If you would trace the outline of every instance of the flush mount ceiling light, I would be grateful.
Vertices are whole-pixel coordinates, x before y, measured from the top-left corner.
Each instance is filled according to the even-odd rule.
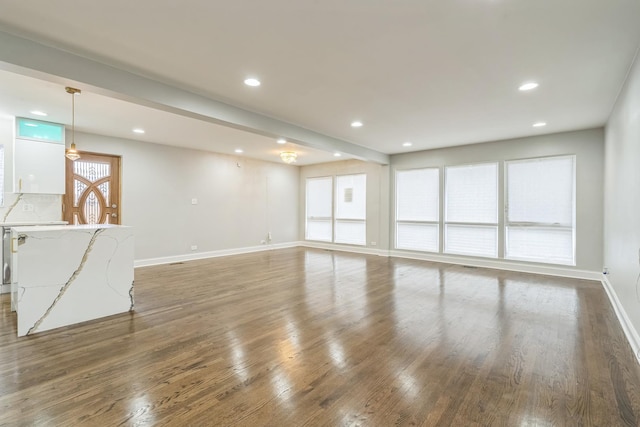
[[[538,87],[539,85],[538,83],[534,82],[529,82],[522,84],[519,88],[520,91],[529,91],[534,89]]]
[[[286,144],[287,142],[287,140],[283,138],[280,138],[275,141],[279,144]]]
[[[248,78],[244,80],[244,82],[247,86],[256,87],[261,85],[261,83],[258,79],[254,78]]]
[[[351,123],[351,127],[356,128],[362,127],[363,125],[364,124],[360,121],[354,121]]]
[[[77,160],[81,157],[76,148],[75,139],[75,95],[81,93],[80,89],[70,87],[66,87],[65,89],[67,93],[71,94],[72,100],[72,135],[70,147],[66,152],[65,157],[73,161]]]
[[[31,110],[30,113],[37,116],[42,116],[44,117],[48,115],[47,113],[42,111],[36,110]]]
[[[335,152],[334,155],[334,157],[341,157],[341,153],[337,152]]]
[[[243,150],[241,149],[235,149],[234,152],[238,154],[242,154],[243,152]]]
[[[410,147],[412,146],[412,142],[407,142],[409,141],[405,142],[401,145],[404,147]]]
[[[547,125],[547,123],[545,122],[537,122],[532,125],[534,127],[543,127]]]
[[[287,152],[281,152],[280,155],[282,161],[288,164],[295,163],[297,158],[297,153],[289,151],[285,151]]]
[[[140,134],[144,134],[145,132],[145,130],[140,128],[134,128],[132,131],[135,133]]]

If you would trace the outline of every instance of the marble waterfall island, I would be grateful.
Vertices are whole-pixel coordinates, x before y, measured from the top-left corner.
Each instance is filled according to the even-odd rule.
[[[12,244],[14,275],[12,282],[12,307],[17,312],[18,336],[23,336],[85,321],[134,310],[133,285],[134,276],[133,263],[134,241],[132,227],[113,225],[81,225],[75,226],[12,227]]]

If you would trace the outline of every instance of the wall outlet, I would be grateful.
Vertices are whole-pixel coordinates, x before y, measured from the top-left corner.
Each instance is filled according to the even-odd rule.
[[[268,232],[267,236],[267,240],[270,242],[272,239],[272,233],[270,232]]]
[[[191,204],[193,205],[197,205],[198,203],[198,199],[196,198],[192,198],[191,200]]]
[[[602,272],[604,275],[608,275],[609,273],[609,269],[606,267],[604,267]]]
[[[198,246],[196,245],[191,245],[190,249],[192,250],[190,251],[194,251],[198,249]]]
[[[372,246],[377,246],[377,242],[373,241],[369,244]]]
[[[26,212],[33,212],[34,210],[34,205],[32,204],[24,204],[23,207],[23,211]]]

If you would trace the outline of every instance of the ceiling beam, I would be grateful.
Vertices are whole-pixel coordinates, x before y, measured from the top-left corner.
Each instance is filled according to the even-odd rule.
[[[296,144],[330,152],[340,152],[362,160],[383,164],[389,164],[389,155],[339,139],[328,136],[276,119],[231,105],[81,56],[58,48],[49,46],[0,30],[0,68],[54,82],[79,84],[81,89],[188,117],[223,125],[273,138],[283,137]]]

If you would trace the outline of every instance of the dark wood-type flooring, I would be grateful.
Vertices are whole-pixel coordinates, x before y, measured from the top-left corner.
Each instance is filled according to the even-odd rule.
[[[297,248],[136,269],[136,312],[16,339],[16,321],[7,294],[0,296],[0,425],[71,426],[411,426],[638,426],[640,421],[640,370],[600,283],[392,258]]]

